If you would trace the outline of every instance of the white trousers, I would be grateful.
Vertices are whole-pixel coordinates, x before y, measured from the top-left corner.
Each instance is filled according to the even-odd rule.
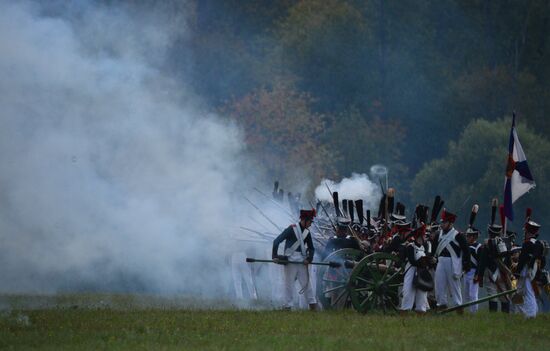
[[[520,278],[520,283],[522,287],[524,302],[523,304],[517,306],[519,310],[523,313],[526,318],[535,318],[538,311],[538,307],[532,284],[529,278],[527,273],[528,267],[524,267],[521,273]]]
[[[308,304],[312,304],[316,303],[316,300],[310,280],[310,275],[308,270],[308,266],[299,264],[288,264],[284,266],[284,275],[285,295],[283,307],[288,308],[292,307],[294,299],[295,281],[297,280]],[[293,253],[288,259],[292,261],[303,261],[302,255],[298,253]]]
[[[497,293],[498,292],[496,284],[492,279],[492,277],[493,273],[488,269],[486,269],[484,275],[483,280],[484,278],[484,286],[487,292],[487,295],[493,295]],[[496,297],[495,299],[492,299],[492,301],[497,301]]]
[[[426,312],[428,305],[427,292],[415,288],[413,284],[413,279],[416,272],[416,267],[412,266],[405,274],[402,293],[403,293],[400,310],[412,310],[414,304],[415,308],[415,311],[422,312]]]
[[[464,283],[465,303],[478,300],[479,288],[479,284],[473,282],[475,274],[476,269],[472,269],[466,273],[464,279]],[[478,311],[478,304],[469,307],[470,312],[474,313]]]
[[[483,277],[484,281],[484,285],[488,296],[496,294],[503,291],[503,284],[501,275],[500,271],[496,276],[497,278],[495,283],[493,280],[493,273],[488,269],[486,269]],[[509,301],[507,296],[502,296],[498,298],[494,298],[490,300],[496,302],[500,301],[505,303]],[[497,287],[497,283],[499,284]]]
[[[237,299],[244,299],[243,288],[243,280],[247,288],[248,296],[252,299],[257,299],[256,288],[253,281],[252,274],[249,264],[246,263],[246,256],[244,252],[236,252],[231,255],[231,259],[232,273],[235,291]]]
[[[455,279],[453,271],[452,260],[450,257],[439,257],[435,273],[435,293],[438,306],[448,305],[448,294],[450,294],[453,301],[454,305],[461,305],[462,301],[461,282],[460,278]]]

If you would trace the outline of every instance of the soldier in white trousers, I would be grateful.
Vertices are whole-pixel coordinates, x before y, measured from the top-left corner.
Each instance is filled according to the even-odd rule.
[[[414,308],[415,312],[419,314],[424,314],[429,307],[427,298],[428,292],[428,288],[419,284],[414,284],[414,278],[419,269],[424,269],[430,279],[432,277],[427,270],[430,260],[427,255],[427,249],[425,243],[425,225],[414,231],[414,242],[407,245],[405,249],[405,254],[407,262],[405,268],[405,274],[402,293],[403,293],[400,310],[403,315],[406,311],[410,311]],[[431,281],[433,285],[433,278]]]
[[[479,259],[478,252],[481,245],[477,240],[479,235],[479,230],[471,227],[466,230],[466,238],[469,246],[470,252],[471,262],[471,266],[470,270],[465,273],[464,279],[464,283],[465,303],[478,300],[479,292],[479,283],[477,278],[477,274],[478,260]],[[469,311],[473,313],[478,312],[478,305],[476,304],[469,307]]]
[[[545,266],[544,247],[541,241],[537,240],[540,225],[534,221],[528,220],[524,226],[525,236],[525,242],[523,243],[517,269],[519,275],[518,293],[523,296],[523,303],[517,306],[526,318],[535,318],[538,311],[538,307],[536,298],[533,287],[534,281],[538,278]]]
[[[317,303],[310,280],[309,263],[313,262],[314,250],[312,237],[309,228],[313,222],[316,212],[313,208],[312,210],[300,210],[300,223],[293,224],[284,230],[273,242],[272,257],[274,262],[284,264],[284,279],[285,293],[283,309],[290,310],[293,304],[294,299],[295,281],[297,280],[301,289],[300,293],[304,295],[309,305],[310,310],[317,310]],[[285,240],[285,246],[284,255],[278,255],[278,246]],[[294,261],[303,262],[303,264],[285,264],[285,261]]]
[[[448,295],[449,293],[454,305],[462,305],[461,278],[464,270],[468,271],[470,264],[470,254],[468,245],[464,236],[453,227],[457,216],[443,209],[440,232],[436,236],[434,246],[434,251],[438,261],[435,273],[435,292],[437,303],[437,307],[442,310],[448,308]],[[460,314],[464,311],[460,309],[456,311]]]

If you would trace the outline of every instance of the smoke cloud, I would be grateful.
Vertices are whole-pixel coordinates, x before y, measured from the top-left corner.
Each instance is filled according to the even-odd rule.
[[[332,196],[331,192],[338,192],[340,200],[346,199],[351,200],[356,200],[363,199],[365,202],[365,209],[372,209],[376,208],[382,195],[379,185],[370,180],[366,174],[353,173],[350,178],[343,178],[340,182],[336,183],[335,181],[327,179],[323,179],[319,185],[315,188],[315,195],[318,200],[332,202]]]
[[[202,111],[186,88],[163,73],[162,66],[172,41],[185,36],[185,23],[173,19],[165,8],[143,11],[112,5],[108,8],[94,3],[78,2],[70,7],[53,3],[0,1],[0,148],[0,260],[1,292],[50,292],[85,290],[136,291],[167,293],[186,293],[206,297],[226,296],[231,277],[226,268],[233,242],[227,240],[227,226],[238,221],[235,216],[242,212],[236,199],[244,184],[251,185],[253,178],[241,156],[243,147],[239,128],[216,116]]]

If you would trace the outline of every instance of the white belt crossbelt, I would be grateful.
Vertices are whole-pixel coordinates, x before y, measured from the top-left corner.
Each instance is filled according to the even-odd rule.
[[[304,239],[310,234],[308,229],[306,229],[302,232],[299,224],[295,224],[297,225],[292,226],[297,240],[294,244],[285,250],[285,255],[288,256],[292,255],[296,250],[299,246],[303,257],[305,258],[306,256],[306,252],[304,243]]]

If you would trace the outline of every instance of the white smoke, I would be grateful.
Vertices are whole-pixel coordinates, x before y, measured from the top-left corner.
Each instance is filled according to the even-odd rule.
[[[370,180],[366,174],[353,173],[350,178],[344,178],[338,183],[329,179],[323,179],[319,185],[315,188],[315,195],[317,199],[321,201],[332,202],[332,192],[338,192],[340,201],[344,199],[353,200],[363,199],[364,201],[365,210],[377,208],[379,200],[382,196],[380,186]]]
[[[245,164],[241,158],[242,144],[239,129],[217,117],[201,111],[192,104],[193,96],[157,69],[173,40],[185,35],[185,26],[166,19],[165,14],[155,12],[129,13],[122,7],[113,9],[82,2],[79,8],[56,7],[52,15],[42,3],[0,1],[0,163],[0,260],[1,292],[54,292],[62,290],[81,289],[163,292],[171,293],[186,292],[202,296],[226,295],[231,277],[226,268],[231,245],[227,240],[227,225],[238,221],[234,215],[240,211],[234,195],[251,182],[243,179]]]

